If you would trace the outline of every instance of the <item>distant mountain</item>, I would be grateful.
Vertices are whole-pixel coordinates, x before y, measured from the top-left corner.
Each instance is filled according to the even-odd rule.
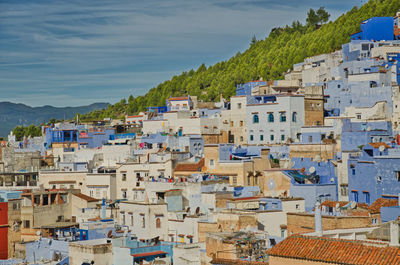
[[[76,113],[84,114],[97,110],[103,109],[107,107],[110,103],[96,103],[89,105],[85,106],[73,107],[55,107],[47,105],[40,107],[31,107],[23,104],[19,104],[8,102],[0,102],[0,136],[7,136],[10,131],[17,126],[21,125],[26,126],[33,124],[38,125],[42,123],[47,123],[51,118],[58,119],[69,119],[74,118]]]

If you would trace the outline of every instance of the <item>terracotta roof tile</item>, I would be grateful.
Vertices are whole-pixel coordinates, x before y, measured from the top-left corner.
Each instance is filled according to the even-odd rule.
[[[361,241],[337,239],[329,238],[313,237],[298,235],[290,236],[266,252],[271,256],[289,258],[337,264],[360,265],[379,265],[400,264],[400,248],[390,247],[382,243],[370,243]]]
[[[335,208],[337,203],[339,203],[339,207],[342,207],[346,205],[347,203],[348,205],[348,202],[340,201],[341,202],[335,201],[326,200],[320,204],[322,205],[320,206],[326,206],[330,207]]]
[[[199,162],[195,163],[180,163],[176,166],[174,171],[191,171],[196,172],[201,171],[201,170],[205,163],[204,162],[204,158],[202,158]]]
[[[380,146],[384,146],[385,148],[389,148],[391,147],[387,144],[383,142],[377,142],[373,143],[370,143],[368,144],[375,148],[379,148]]]
[[[383,198],[379,198],[369,207],[369,211],[372,213],[380,213],[382,207],[388,207],[397,206],[398,204],[398,200],[396,199],[389,199]]]

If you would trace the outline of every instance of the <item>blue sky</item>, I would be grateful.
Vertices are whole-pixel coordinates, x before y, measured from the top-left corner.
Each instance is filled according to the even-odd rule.
[[[197,1],[187,0],[170,1],[166,0],[76,0],[57,1],[35,0],[0,0],[0,101],[8,101],[36,106],[48,105],[59,106],[76,106],[99,102],[108,102],[113,103],[132,94],[136,96],[145,94],[147,90],[183,71],[198,67],[202,63],[210,65],[222,60],[226,60],[237,52],[247,48],[253,35],[260,39],[264,39],[273,27],[286,25],[295,20],[305,21],[307,9],[324,6],[334,19],[355,5],[360,5],[366,1],[342,0],[264,0],[201,0]]]

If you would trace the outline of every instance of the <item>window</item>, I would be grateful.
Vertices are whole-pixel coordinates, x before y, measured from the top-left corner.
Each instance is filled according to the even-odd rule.
[[[243,127],[243,121],[241,119],[240,123],[240,127]]]
[[[13,210],[18,210],[19,208],[19,204],[17,203],[13,203]]]
[[[142,216],[142,228],[145,228],[145,216]]]
[[[24,228],[30,228],[30,220],[25,220],[24,223]]]
[[[257,185],[258,185],[258,176],[254,176],[254,184]]]
[[[214,160],[212,159],[210,159],[210,166],[214,166]]]
[[[286,237],[286,229],[281,229],[281,237],[284,238]]]
[[[132,214],[131,213],[130,220],[131,226],[135,225],[134,224],[134,219]]]
[[[264,139],[263,135],[260,135],[260,141],[263,141]]]
[[[363,192],[363,193],[365,197],[365,202],[368,204],[370,204],[370,196],[369,192]]]
[[[286,112],[281,112],[280,115],[280,122],[286,122]]]
[[[274,123],[274,117],[273,113],[269,113],[268,116],[268,121],[272,123],[273,121]]]
[[[256,113],[254,116],[253,114],[253,123],[259,123],[259,117]]]
[[[126,199],[127,197],[127,192],[125,191],[123,191],[122,194],[123,199]]]
[[[234,176],[232,178],[232,182],[235,186],[237,183],[237,178],[238,177]]]
[[[357,191],[353,191],[351,192],[353,201],[358,202],[359,202],[358,193]]]
[[[274,135],[272,133],[270,136],[270,140],[273,141],[274,141]]]
[[[395,174],[396,172],[396,178],[399,183],[400,181],[400,171],[396,171]]]
[[[234,122],[232,121],[230,121],[230,126],[233,127],[234,126]]]
[[[238,109],[241,109],[242,105],[242,103],[238,103],[237,106]]]
[[[300,204],[296,204],[296,210],[300,210]]]
[[[352,175],[355,175],[356,171],[355,172],[355,168],[350,169],[352,170]]]
[[[309,136],[308,138],[308,142],[312,142],[312,136]]]
[[[248,176],[248,184],[250,187],[251,180],[251,176]]]
[[[243,136],[240,136],[240,141],[243,142]]]
[[[254,140],[254,136],[252,135],[250,135],[250,141],[253,141]]]
[[[122,216],[122,224],[125,225],[126,224],[125,215],[124,213]]]
[[[343,196],[347,196],[348,194],[348,188],[345,186],[341,186],[341,195]]]
[[[126,173],[123,173],[122,176],[122,181],[126,181]]]
[[[161,219],[160,218],[156,218],[156,228],[161,228]]]
[[[360,113],[357,113],[356,116],[358,120],[361,120],[362,117]]]
[[[284,141],[285,139],[285,135],[282,134],[281,136],[281,140]]]
[[[296,122],[297,120],[297,112],[293,112],[292,115],[292,122]]]

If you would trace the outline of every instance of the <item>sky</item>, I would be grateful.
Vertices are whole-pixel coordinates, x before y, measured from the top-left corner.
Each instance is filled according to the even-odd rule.
[[[96,102],[114,103],[131,95],[136,96],[143,95],[151,88],[179,73],[197,68],[203,63],[210,65],[222,60],[226,60],[238,52],[247,49],[253,35],[258,39],[264,39],[273,27],[288,25],[294,20],[305,21],[307,11],[311,8],[317,9],[323,5],[334,19],[356,5],[361,6],[365,1],[355,0],[175,0],[72,0],[60,1],[38,0],[0,0],[0,101],[8,101],[35,106],[51,105],[56,107],[86,105]]]

